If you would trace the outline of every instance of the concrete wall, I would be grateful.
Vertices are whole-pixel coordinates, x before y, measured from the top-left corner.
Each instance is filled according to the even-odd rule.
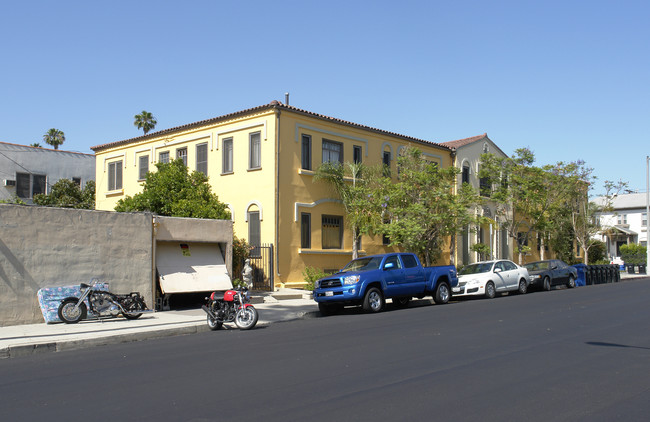
[[[37,293],[40,288],[73,285],[96,278],[109,283],[110,290],[116,293],[141,292],[149,308],[153,308],[153,249],[152,244],[153,234],[152,215],[144,213],[123,213],[0,204],[0,326],[44,322],[37,300]]]

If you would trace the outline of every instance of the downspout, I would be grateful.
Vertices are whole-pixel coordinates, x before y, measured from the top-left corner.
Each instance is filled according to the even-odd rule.
[[[280,210],[279,201],[279,196],[280,162],[280,118],[281,110],[276,107],[276,122],[275,133],[276,149],[275,166],[276,170],[275,185],[275,252],[275,272],[278,279],[281,275],[279,271],[279,214]],[[275,290],[275,279],[273,289]]]
[[[156,309],[156,259],[156,241],[157,229],[159,224],[155,215],[151,215],[152,223],[151,240],[152,244],[151,271],[151,289],[152,305],[152,309]],[[162,305],[161,308],[162,311]]]
[[[457,261],[456,256],[457,252],[456,247],[457,234],[455,232],[450,240],[450,265],[455,265]],[[451,148],[451,152],[452,166],[457,167],[457,159],[456,148]],[[458,193],[458,184],[456,183],[454,188],[455,190],[454,194],[457,195]]]

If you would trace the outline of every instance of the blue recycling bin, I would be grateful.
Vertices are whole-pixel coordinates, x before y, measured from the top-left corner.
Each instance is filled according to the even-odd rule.
[[[587,265],[586,265],[582,263],[581,264],[577,264],[572,266],[577,269],[577,273],[576,286],[585,286],[587,283]]]

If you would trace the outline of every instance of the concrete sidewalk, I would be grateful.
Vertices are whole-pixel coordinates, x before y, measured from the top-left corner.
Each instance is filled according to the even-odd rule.
[[[9,358],[41,353],[56,352],[96,346],[195,333],[208,330],[205,311],[198,309],[146,313],[137,320],[127,320],[122,317],[98,320],[88,320],[73,324],[56,323],[50,324],[45,323],[0,327],[0,358]],[[278,322],[318,316],[318,305],[303,291],[282,291],[252,297],[252,301],[259,314],[258,326]],[[234,324],[224,324],[224,329],[237,329]]]

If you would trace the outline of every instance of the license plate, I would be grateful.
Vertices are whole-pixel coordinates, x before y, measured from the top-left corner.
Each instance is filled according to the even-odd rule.
[[[333,296],[334,294],[334,292],[332,291],[326,291],[325,294],[325,296]]]

